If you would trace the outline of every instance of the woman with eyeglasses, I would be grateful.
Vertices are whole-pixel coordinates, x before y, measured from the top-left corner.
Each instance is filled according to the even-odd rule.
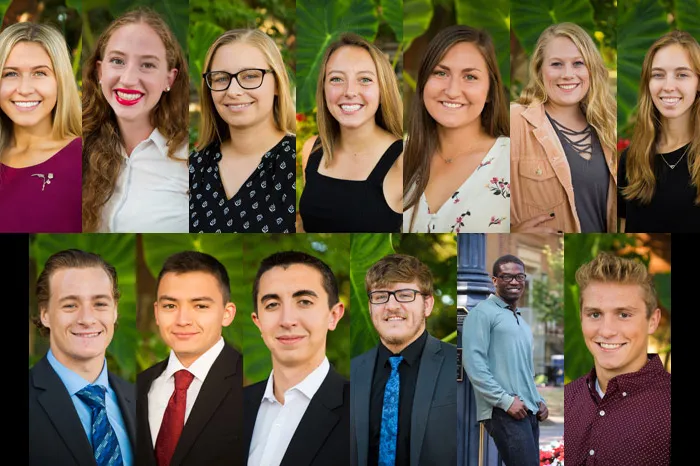
[[[296,161],[295,112],[290,90],[289,79],[278,47],[270,37],[260,30],[230,30],[219,37],[208,50],[204,63],[201,93],[201,125],[197,150],[190,155],[190,232],[214,232],[287,233],[295,231],[295,183]]]

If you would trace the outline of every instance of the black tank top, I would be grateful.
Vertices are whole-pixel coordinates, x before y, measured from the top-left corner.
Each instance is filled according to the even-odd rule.
[[[347,180],[330,177],[317,173],[323,153],[322,150],[312,150],[305,171],[306,183],[299,202],[299,212],[306,232],[400,232],[403,215],[392,210],[386,202],[383,191],[384,178],[403,150],[403,140],[396,140],[384,153],[366,180]]]

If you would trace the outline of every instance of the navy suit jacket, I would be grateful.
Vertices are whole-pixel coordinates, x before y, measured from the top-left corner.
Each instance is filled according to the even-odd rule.
[[[213,364],[204,381],[184,427],[171,461],[171,466],[204,466],[225,465],[236,466],[244,464],[242,446],[242,356],[233,348],[226,344]],[[148,395],[152,382],[167,368],[167,359],[145,370],[137,376],[137,418],[138,434],[135,457],[137,466],[157,466],[148,417]]]
[[[313,397],[296,430],[281,462],[280,466],[345,466],[350,464],[349,453],[350,382],[331,368],[318,390]],[[245,408],[245,444],[246,460],[248,455],[258,411],[265,391],[267,380],[244,388]]]
[[[90,441],[86,435],[75,407],[65,386],[45,356],[29,370],[29,466],[96,466]],[[136,434],[136,400],[134,384],[128,382],[111,373],[108,373],[109,382],[116,395],[132,448],[135,444]]]
[[[412,408],[410,443],[410,466],[434,466],[455,465],[457,461],[457,380],[456,346],[441,341],[428,335],[421,359]],[[370,396],[372,382],[377,355],[377,346],[351,360],[351,464],[355,466],[365,466],[367,462],[369,444]]]

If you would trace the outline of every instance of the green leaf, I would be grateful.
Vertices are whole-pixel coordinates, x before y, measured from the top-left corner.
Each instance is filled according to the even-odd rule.
[[[223,28],[213,23],[201,21],[193,24],[189,31],[189,56],[190,80],[199,93],[201,90],[201,83],[205,57],[209,48],[219,36],[225,32]]]
[[[619,8],[618,25],[618,67],[617,96],[618,110],[617,123],[619,128],[624,127],[630,120],[638,102],[639,90],[639,83],[644,57],[649,48],[657,39],[670,30],[666,17],[666,12],[658,0],[641,0],[632,6],[626,2],[621,4]]]
[[[307,113],[315,109],[315,93],[322,58],[327,46],[336,40],[343,32],[353,32],[370,41],[374,40],[378,28],[377,9],[372,0],[337,0],[329,3],[324,0],[300,0],[297,4],[297,27],[299,32],[297,42],[297,113]]]
[[[404,0],[403,5],[403,50],[407,50],[415,39],[426,32],[432,19],[434,10],[431,0]]]
[[[73,9],[77,11],[79,15],[82,15],[83,1],[81,0],[66,0],[66,6]],[[0,11],[0,16],[2,13],[2,11]]]
[[[132,0],[112,0],[108,2],[110,11],[115,19],[118,17],[137,6],[148,7],[154,10],[161,15],[176,37],[186,56],[187,50],[187,45],[189,18],[189,2],[181,0],[140,0],[137,4]],[[97,0],[102,4],[105,0]],[[82,5],[88,11],[89,11],[85,4]]]
[[[572,22],[580,26],[592,37],[595,30],[593,18],[593,8],[588,0],[520,0],[511,2],[512,29],[529,57],[531,56],[538,38],[543,31],[551,25],[563,22]]]
[[[51,255],[64,249],[75,248],[99,254],[107,262],[114,266],[117,271],[119,288],[121,296],[118,306],[118,326],[106,353],[115,360],[117,366],[110,364],[110,370],[129,380],[133,380],[136,373],[136,362],[134,356],[135,351],[139,344],[140,336],[136,328],[136,282],[135,265],[136,261],[135,242],[135,234],[84,234],[80,235],[68,234],[37,234],[31,249],[32,256],[37,262],[37,276],[41,272],[46,261]]]
[[[350,280],[351,284],[350,307],[353,315],[351,321],[351,358],[361,354],[377,344],[379,340],[371,320],[368,304],[368,300],[364,285],[365,275],[368,269],[376,262],[383,257],[394,252],[390,234],[353,234],[351,238],[350,251]]]
[[[403,40],[403,0],[380,0],[382,16],[392,29],[396,37],[397,42],[401,43]]]
[[[697,0],[680,0],[675,2],[676,4],[676,18],[678,29],[689,33],[694,37],[699,40],[700,36],[700,2]]]
[[[671,300],[672,296],[671,289],[671,273],[659,273],[654,275],[653,279],[659,303],[662,306],[670,313],[671,311]]]
[[[506,91],[510,86],[510,0],[490,0],[488,8],[484,8],[484,5],[468,0],[456,0],[457,23],[485,30],[491,37],[496,51],[499,69]],[[508,90],[505,95],[510,95]]]

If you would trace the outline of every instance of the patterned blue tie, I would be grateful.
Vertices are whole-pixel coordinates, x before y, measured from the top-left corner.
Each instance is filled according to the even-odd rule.
[[[393,356],[388,359],[391,365],[391,373],[385,387],[383,404],[379,451],[379,457],[378,466],[395,466],[398,425],[398,423],[400,380],[398,368],[404,356]]]
[[[92,414],[91,441],[96,462],[98,466],[115,466],[123,464],[121,452],[115,432],[108,419],[105,402],[105,387],[97,385],[88,385],[75,394],[90,407]]]

